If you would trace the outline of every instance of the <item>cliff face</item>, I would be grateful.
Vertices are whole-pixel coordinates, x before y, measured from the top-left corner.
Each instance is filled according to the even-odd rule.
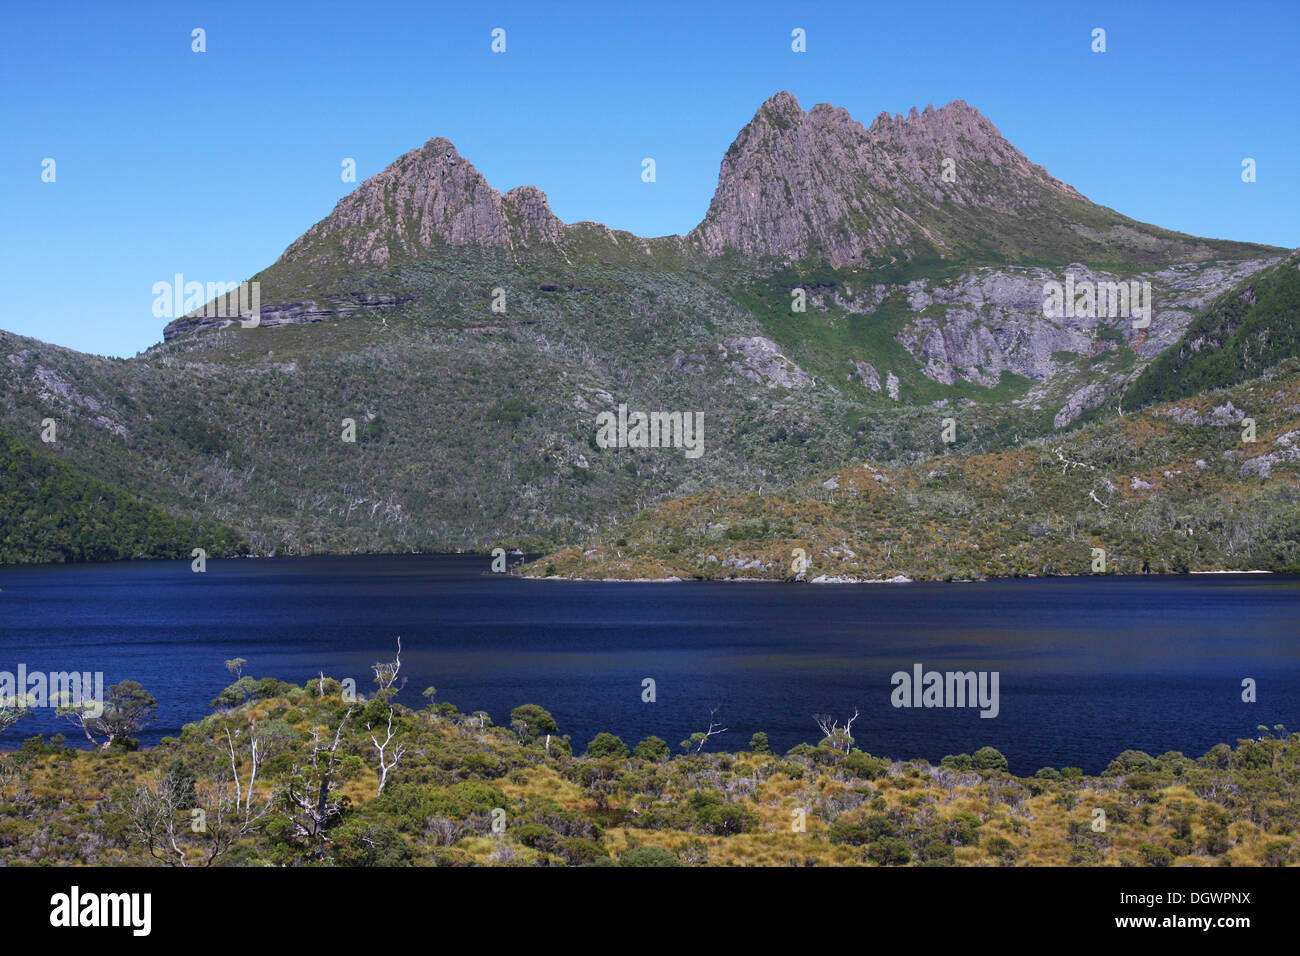
[[[358,264],[381,265],[403,256],[416,255],[437,243],[510,248],[532,242],[556,240],[564,226],[551,211],[544,193],[532,186],[520,187],[502,195],[444,138],[439,137],[404,155],[339,202],[332,213],[288,247],[279,263],[323,262],[335,258]]]
[[[992,123],[962,100],[920,112],[913,108],[909,116],[881,114],[868,130],[842,109],[821,103],[806,114],[792,94],[781,92],[766,102],[733,143],[722,163],[718,186],[705,221],[691,234],[705,254],[718,255],[731,248],[749,257],[769,257],[785,261],[822,259],[837,267],[858,265],[885,253],[903,259],[922,252],[959,253],[967,242],[965,216],[977,209],[1010,215],[1026,207],[1057,207],[1062,201],[1085,202],[1075,190],[1048,175],[1007,142]]]
[[[761,106],[724,156],[715,193],[704,220],[685,237],[645,239],[592,223],[562,224],[537,186],[522,186],[500,194],[446,138],[438,137],[403,155],[337,203],[333,211],[289,246],[273,266],[261,274],[264,322],[290,324],[347,316],[359,308],[389,308],[393,290],[366,286],[358,277],[435,254],[438,249],[472,247],[572,266],[578,258],[606,258],[653,268],[657,253],[697,269],[726,254],[738,255],[748,269],[760,272],[799,262],[840,269],[885,268],[914,259],[959,264],[1121,262],[1146,269],[1210,259],[1222,251],[1206,241],[1140,224],[1093,203],[1031,162],[978,111],[959,99],[941,108],[878,116],[868,129],[841,108],[821,103],[806,113],[792,94],[780,91]],[[164,332],[167,340],[196,331],[229,326],[231,321],[192,314],[175,319]]]

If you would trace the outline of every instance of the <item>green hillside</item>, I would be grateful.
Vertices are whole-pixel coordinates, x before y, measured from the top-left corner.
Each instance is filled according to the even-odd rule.
[[[811,563],[802,577],[809,580],[974,579],[990,576],[1094,574],[1095,548],[1106,552],[1104,573],[1240,570],[1300,571],[1300,360],[1293,359],[1249,383],[1096,423],[1058,439],[1038,439],[1004,451],[972,454],[973,429],[958,411],[955,444],[944,446],[938,413],[930,422],[933,456],[916,464],[857,463],[791,489],[760,493],[712,490],[650,507],[585,545],[556,552],[523,569],[526,575],[594,578],[787,579],[797,576],[792,559],[801,551]],[[1255,442],[1244,441],[1246,416],[1255,419]]]
[[[1136,407],[1242,382],[1284,359],[1300,355],[1300,253],[1294,253],[1283,262],[1262,271],[1240,287],[1222,295],[1195,318],[1179,342],[1158,356],[1128,389],[1124,404]]]
[[[202,547],[212,556],[237,553],[242,548],[234,532],[175,518],[103,482],[83,474],[45,452],[32,449],[0,431],[0,564],[121,560],[137,558],[187,558],[194,547]]]

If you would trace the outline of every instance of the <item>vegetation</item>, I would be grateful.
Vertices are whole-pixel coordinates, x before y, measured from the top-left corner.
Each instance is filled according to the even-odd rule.
[[[173,339],[129,360],[103,359],[0,332],[0,429],[34,446],[36,424],[49,416],[59,424],[58,440],[43,453],[181,522],[233,529],[233,541],[258,554],[510,549],[548,550],[581,542],[655,503],[707,490],[782,489],[855,461],[910,464],[934,452],[935,403],[961,415],[964,451],[996,452],[1054,432],[1054,412],[1088,384],[1119,388],[1138,370],[1138,358],[1123,341],[1093,354],[1069,353],[1048,382],[988,374],[988,385],[936,382],[898,336],[919,317],[909,309],[910,282],[922,288],[992,268],[1061,267],[1075,259],[992,254],[871,263],[838,271],[813,262],[773,268],[729,257],[700,262],[674,241],[633,242],[594,227],[576,230],[563,249],[494,250],[435,246],[383,269],[324,259],[278,264],[259,275],[263,303],[308,302],[342,311],[322,322],[213,330]],[[595,443],[595,416],[624,402],[632,409],[703,411],[707,452],[697,460],[662,450],[600,450]],[[1274,255],[1268,247],[1206,242],[1164,233],[1158,252],[1114,264],[1118,275],[1183,260],[1188,270],[1217,270]],[[47,541],[28,523],[18,527],[0,561],[42,560],[67,550],[78,560],[165,553],[171,535],[146,536],[145,542]],[[767,337],[810,378],[788,388],[721,342]],[[796,283],[810,293],[808,312],[792,314],[789,293]],[[490,311],[491,289],[506,289],[506,313]],[[919,315],[941,321],[946,305],[937,300]],[[1101,269],[1110,246],[1087,240]],[[381,295],[397,305],[363,307],[359,298]],[[868,364],[879,374],[880,392],[863,380]],[[344,419],[351,420],[355,441],[344,441]]]
[[[1231,747],[1221,743],[1199,759],[1125,751],[1097,777],[1046,767],[1030,778],[1009,775],[1004,757],[991,747],[932,764],[877,757],[855,746],[801,744],[784,755],[771,753],[758,734],[745,753],[693,752],[670,757],[663,741],[651,737],[630,754],[618,738],[602,733],[582,757],[551,731],[555,720],[537,704],[516,708],[511,729],[443,702],[415,712],[387,698],[401,662],[375,667],[380,690],[370,698],[346,699],[339,681],[319,676],[300,686],[264,677],[219,695],[216,712],[151,748],[74,749],[61,738],[34,737],[0,758],[0,863],[12,866],[60,864],[204,866],[301,865],[375,866],[1120,865],[1295,865],[1300,815],[1300,734],[1266,728]],[[115,691],[130,707],[134,730],[149,718],[149,692],[129,682]]]
[[[203,547],[211,557],[242,552],[246,547],[233,532],[207,522],[180,520],[68,465],[49,454],[27,446],[0,431],[0,564],[121,560],[137,558],[188,558],[195,547]]]
[[[1180,340],[1155,359],[1129,388],[1124,401],[1131,407],[1173,399],[1246,381],[1281,361],[1300,354],[1300,251],[1283,261],[1251,277],[1245,284],[1220,296],[1194,319]]]
[[[583,547],[560,550],[522,568],[524,575],[611,578],[878,580],[895,578],[948,580],[1008,576],[1232,570],[1300,571],[1300,361],[1292,359],[1249,383],[1102,421],[1055,440],[1039,439],[1019,448],[983,454],[964,453],[971,429],[958,418],[957,442],[944,451],[939,414],[930,419],[935,456],[912,465],[856,464],[795,488],[759,494],[712,490],[650,507]],[[1246,417],[1255,420],[1254,442],[1247,441]]]

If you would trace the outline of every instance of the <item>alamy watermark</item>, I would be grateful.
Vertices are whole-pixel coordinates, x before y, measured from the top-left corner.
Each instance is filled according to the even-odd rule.
[[[172,282],[161,281],[154,284],[151,291],[155,297],[152,309],[155,318],[173,318],[193,314],[209,317],[239,319],[243,328],[256,328],[260,323],[260,282],[209,282],[205,284],[197,281],[186,282],[182,273],[176,273]]]
[[[56,672],[28,671],[25,664],[18,664],[17,673],[0,670],[0,707],[14,707],[22,710],[44,708],[76,708],[86,717],[94,719],[104,715],[104,672]]]
[[[700,458],[704,450],[703,412],[628,412],[627,405],[619,404],[617,412],[602,412],[596,416],[597,431],[596,442],[601,449],[616,448],[650,448],[671,447],[684,449],[686,459]]]
[[[924,671],[922,663],[915,663],[911,673],[904,671],[895,672],[890,679],[894,689],[891,694],[891,703],[895,708],[926,707],[980,707],[980,718],[995,718],[1000,711],[999,694],[1000,672],[977,671],[953,672]]]
[[[1075,281],[1074,275],[1067,273],[1064,283],[1052,281],[1043,284],[1043,315],[1047,318],[1065,318],[1132,317],[1134,329],[1149,328],[1153,312],[1151,283],[1147,281],[1109,282]]]

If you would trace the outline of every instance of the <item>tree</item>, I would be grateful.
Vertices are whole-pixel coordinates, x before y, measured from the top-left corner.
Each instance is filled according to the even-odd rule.
[[[129,746],[135,743],[131,735],[138,733],[153,720],[158,701],[137,682],[126,680],[110,688],[98,716],[91,710],[82,710],[86,702],[61,701],[56,713],[66,718],[81,729],[88,740],[99,749],[107,749],[116,743]],[[97,736],[105,737],[101,744]]]
[[[764,732],[757,732],[751,736],[749,747],[751,752],[762,754],[766,754],[771,753],[768,735]]]
[[[377,662],[371,666],[374,673],[374,682],[378,685],[379,689],[376,694],[379,699],[392,700],[405,684],[405,680],[395,688],[401,665],[401,640],[400,635],[397,639],[397,651],[396,658],[390,662]]]
[[[549,746],[549,735],[558,734],[558,726],[552,715],[540,706],[533,704],[524,704],[511,710],[511,727],[524,745],[531,744],[543,736],[547,736]]]
[[[27,694],[0,697],[0,734],[15,725],[21,720],[31,715],[32,700]]]
[[[605,732],[599,732],[587,746],[586,756],[596,758],[606,758],[625,759],[629,753],[627,746],[618,736]]]
[[[323,855],[327,829],[343,812],[348,799],[340,792],[346,764],[337,755],[344,729],[354,709],[350,705],[340,720],[331,741],[327,727],[317,726],[312,730],[311,749],[306,766],[293,766],[283,792],[283,800],[295,832],[310,844],[317,855]]]
[[[240,811],[238,800],[233,796],[227,783],[198,782],[181,761],[176,760],[165,773],[159,772],[133,789],[116,792],[109,803],[122,812],[135,836],[152,858],[169,866],[187,867],[191,865],[210,866],[239,840],[253,830],[266,809],[251,819]]]
[[[855,711],[842,728],[829,715],[815,714],[813,718],[823,732],[824,738],[820,743],[821,746],[827,746],[848,753],[854,742],[851,732],[852,723],[859,717],[859,711],[855,706]]]
[[[242,677],[242,672],[243,668],[248,662],[244,659],[238,657],[224,662],[226,668],[237,681]]]
[[[396,735],[393,728],[394,708],[390,703],[388,710],[385,740],[381,744],[370,723],[365,724],[378,758],[379,770],[378,796],[382,794],[389,774],[400,762],[406,752],[406,743],[394,740]]]
[[[270,758],[289,749],[298,737],[297,733],[285,720],[277,718],[266,721],[259,727],[255,720],[250,718],[247,728],[225,726],[226,748],[230,758],[231,777],[235,788],[235,806],[239,808],[242,802],[245,817],[252,814],[252,803],[259,769]],[[241,782],[239,768],[245,741],[249,757],[249,771],[246,785]],[[268,801],[268,807],[275,797],[273,792]]]
[[[650,762],[659,763],[669,759],[671,752],[667,742],[656,736],[651,736],[639,742],[633,752],[636,758]]]
[[[1007,759],[997,750],[989,746],[985,746],[976,751],[973,757],[973,763],[974,769],[982,771],[995,771],[1006,772],[1010,769]]]
[[[699,754],[712,736],[718,735],[727,732],[728,728],[718,727],[718,723],[715,718],[717,708],[711,708],[709,722],[705,731],[693,733],[688,739],[680,742],[680,746],[689,752],[694,745],[694,754]]]

